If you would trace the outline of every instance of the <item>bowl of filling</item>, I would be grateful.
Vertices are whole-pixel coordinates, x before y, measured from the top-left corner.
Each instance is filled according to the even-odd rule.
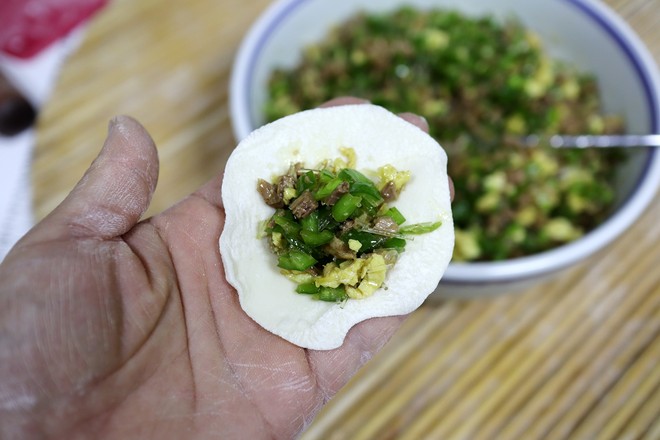
[[[441,295],[492,294],[515,290],[580,262],[613,241],[632,225],[655,195],[660,181],[660,156],[655,148],[553,148],[544,144],[530,148],[521,141],[527,136],[640,133],[660,133],[660,80],[655,62],[633,30],[616,14],[599,0],[474,0],[344,1],[330,3],[320,0],[283,0],[273,3],[255,23],[240,46],[232,76],[230,102],[234,133],[239,140],[264,124],[316,106],[336,96],[358,96],[395,112],[412,112],[425,116],[431,133],[448,154],[448,170],[457,191],[452,207],[455,235],[453,258],[436,292]]]

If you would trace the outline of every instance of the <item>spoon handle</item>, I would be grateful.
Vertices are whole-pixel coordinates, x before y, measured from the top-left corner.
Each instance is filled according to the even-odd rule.
[[[654,134],[636,135],[632,134],[630,135],[579,135],[575,136],[559,135],[555,135],[547,137],[535,136],[536,135],[528,136],[525,140],[525,145],[533,147],[543,145],[548,145],[555,148],[588,148],[595,147],[599,148],[620,147],[660,147],[660,134]]]

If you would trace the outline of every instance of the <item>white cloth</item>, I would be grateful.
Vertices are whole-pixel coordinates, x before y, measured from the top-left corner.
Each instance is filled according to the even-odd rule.
[[[0,136],[0,262],[11,248],[32,226],[34,222],[30,171],[36,136],[33,128],[13,137]],[[19,91],[39,110],[47,100],[54,86],[62,64],[68,54],[77,47],[83,32],[82,28],[79,28],[66,37],[54,43],[37,55],[27,60],[16,59],[0,55],[0,69]]]

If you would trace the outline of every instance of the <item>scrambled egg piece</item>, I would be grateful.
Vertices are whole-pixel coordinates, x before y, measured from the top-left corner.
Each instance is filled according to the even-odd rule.
[[[367,261],[362,258],[356,258],[358,259],[344,261],[338,265],[335,263],[329,263],[324,267],[322,276],[315,279],[315,285],[333,288],[337,288],[341,284],[348,286],[355,285],[359,282],[361,271]]]
[[[400,192],[404,185],[409,181],[411,176],[409,171],[399,171],[393,166],[389,164],[379,168],[377,171],[380,182],[378,188],[380,190],[382,190],[388,182],[393,181],[397,192]]]
[[[369,256],[343,262],[338,265],[335,263],[330,263],[325,266],[322,275],[314,280],[317,286],[336,288],[343,284],[345,286],[347,295],[353,299],[361,299],[372,295],[376,290],[380,288],[385,280],[387,269],[387,265],[385,259],[381,254],[369,254]]]
[[[365,264],[362,269],[361,276],[362,274],[361,282],[355,287],[346,285],[346,292],[350,299],[361,299],[370,296],[383,285],[387,271],[387,267],[383,256],[378,254],[371,254],[367,259]]]

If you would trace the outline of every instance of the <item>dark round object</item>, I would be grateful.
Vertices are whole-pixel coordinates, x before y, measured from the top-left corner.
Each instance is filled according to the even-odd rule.
[[[7,136],[13,136],[23,131],[32,125],[36,118],[36,112],[34,108],[26,99],[19,95],[12,95],[8,96],[0,96],[0,134]]]

